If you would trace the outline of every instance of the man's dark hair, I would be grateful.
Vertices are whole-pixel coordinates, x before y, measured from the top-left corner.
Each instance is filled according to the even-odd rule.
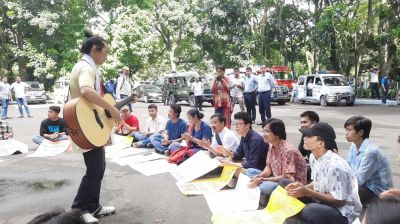
[[[364,218],[368,224],[390,224],[399,223],[400,217],[400,213],[398,212],[400,208],[400,201],[395,199],[379,199],[369,204],[366,210]]]
[[[216,118],[220,121],[219,122],[223,123],[225,126],[226,122],[226,119],[224,115],[220,113],[215,113],[217,114],[213,114],[211,117],[211,119]]]
[[[242,121],[246,124],[251,124],[252,122],[251,116],[246,112],[239,112],[235,114],[234,117],[235,120],[244,120]]]
[[[181,106],[176,104],[171,105],[170,108],[175,112],[173,113],[177,114],[177,117],[180,117],[180,114],[182,110],[181,111]]]
[[[351,117],[345,122],[344,127],[345,128],[350,125],[353,125],[355,130],[358,132],[361,130],[363,130],[363,139],[369,138],[370,133],[372,125],[372,121],[369,119],[362,116],[355,116]]]
[[[247,67],[246,70],[248,71],[252,71],[252,68],[251,67]]]
[[[106,46],[105,41],[102,37],[95,35],[89,31],[84,31],[86,39],[84,41],[80,50],[81,53],[86,54],[90,54],[90,52],[93,46],[95,46],[96,51],[100,51]]]
[[[157,105],[154,104],[150,104],[148,107],[148,109],[153,109],[158,110]]]
[[[308,117],[311,122],[319,123],[320,119],[318,114],[314,111],[304,111],[301,115],[300,113],[300,117]]]
[[[285,130],[285,126],[283,121],[279,119],[273,118],[271,118],[266,121],[262,123],[262,128],[269,124],[270,125],[270,129],[273,134],[277,136],[281,139],[286,140],[287,135]]]
[[[218,65],[217,68],[217,70],[221,70],[225,71],[225,66],[223,65]]]
[[[234,71],[240,71],[239,67],[234,67]]]
[[[61,110],[59,106],[51,106],[48,108],[52,111],[57,112],[55,113],[59,114]]]

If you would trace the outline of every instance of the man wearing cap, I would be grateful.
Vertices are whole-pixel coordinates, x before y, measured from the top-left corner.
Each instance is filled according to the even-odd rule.
[[[114,130],[116,132],[114,133],[120,134],[126,136],[135,136],[135,133],[140,131],[139,124],[139,122],[136,116],[132,115],[130,111],[129,112],[129,107],[125,105],[126,106],[121,107],[120,112],[121,110],[121,116],[122,120],[121,124],[117,125]]]
[[[132,91],[133,85],[129,77],[129,68],[126,66],[124,66],[121,74],[117,80],[116,93],[116,98],[118,99],[122,99],[127,97],[131,95]],[[130,113],[132,110],[131,105],[130,103],[128,105]]]
[[[42,143],[44,139],[46,139],[50,141],[55,141],[66,140],[68,139],[67,135],[66,126],[64,120],[58,116],[60,111],[60,107],[58,106],[50,106],[48,112],[48,118],[43,120],[41,123],[40,128],[40,135],[38,136],[34,136],[32,141],[39,145]]]
[[[388,160],[386,156],[380,148],[369,139],[369,136],[372,125],[371,120],[361,116],[353,116],[346,121],[344,125],[346,132],[346,140],[352,143],[347,157],[347,161],[355,173],[358,181],[358,190],[361,202],[365,208],[374,198],[378,198],[381,193],[393,187],[391,168]]]
[[[357,179],[353,171],[346,161],[333,151],[336,136],[334,130],[329,124],[320,122],[309,128],[300,130],[304,135],[304,148],[311,151],[310,160],[310,164],[312,171],[312,182],[306,186],[299,182],[292,183],[287,185],[286,190],[288,195],[298,198],[305,203],[308,203],[304,209],[299,214],[300,218],[307,223],[342,224],[352,223],[355,219],[359,217],[362,208],[358,194],[358,188]]]

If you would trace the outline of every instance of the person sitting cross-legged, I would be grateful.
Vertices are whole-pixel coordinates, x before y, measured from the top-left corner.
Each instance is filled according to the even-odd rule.
[[[310,128],[300,130],[304,135],[304,148],[311,151],[310,160],[310,164],[312,171],[312,182],[307,185],[297,182],[288,184],[285,188],[288,195],[297,198],[307,204],[298,215],[305,223],[342,224],[348,224],[353,222],[360,214],[362,208],[358,193],[358,188],[357,179],[353,171],[346,161],[333,151],[336,135],[334,130],[329,124],[320,122],[314,125]]]
[[[189,141],[191,151],[190,152],[188,156],[191,156],[196,153],[200,150],[207,150],[201,146],[201,144],[203,140],[207,140],[207,141],[211,140],[212,135],[212,131],[210,126],[206,123],[202,121],[204,114],[200,112],[196,109],[191,109],[187,112],[187,116],[189,123],[190,127],[188,131],[182,134],[182,138],[186,139],[188,143]]]
[[[259,187],[262,195],[269,197],[280,181],[286,179],[299,182],[306,185],[307,166],[305,159],[295,146],[286,141],[286,135],[285,126],[282,120],[273,118],[271,118],[262,124],[264,136],[264,140],[269,143],[270,147],[268,153],[266,161],[266,168],[262,171],[257,169],[251,168],[247,170],[246,175],[252,178],[249,184],[250,189],[251,188]]]
[[[135,137],[135,134],[140,131],[139,122],[136,116],[135,116],[130,112],[129,107],[126,105],[120,108],[121,113],[122,123],[115,126],[114,132],[119,135],[130,136]],[[136,138],[135,141],[137,141]]]
[[[223,159],[222,162],[226,165],[230,165],[240,167],[240,172],[245,172],[245,170],[251,168],[255,168],[262,171],[265,167],[265,163],[269,147],[268,143],[265,143],[263,137],[251,128],[252,120],[249,114],[245,112],[239,112],[234,115],[235,122],[233,123],[235,127],[236,131],[241,137],[240,143],[238,148],[233,151],[227,150],[229,149],[222,148],[222,153],[225,157],[229,157],[229,159]]]
[[[44,138],[50,141],[55,141],[66,140],[68,139],[66,126],[64,120],[64,119],[59,117],[60,110],[61,110],[59,106],[50,106],[48,112],[48,118],[43,120],[41,123],[40,128],[40,135],[38,136],[34,136],[32,141],[39,145],[43,142]]]
[[[173,151],[180,148],[180,144],[183,139],[182,139],[181,135],[187,131],[187,124],[184,120],[180,118],[181,109],[180,105],[175,104],[170,106],[168,116],[171,119],[167,122],[164,133],[156,133],[151,136],[150,139],[151,142],[155,148],[155,152],[163,154],[170,155],[171,151]]]
[[[138,148],[145,147],[150,148],[154,146],[151,143],[150,139],[153,135],[157,133],[161,133],[165,128],[166,122],[164,117],[158,114],[158,110],[157,105],[153,104],[148,105],[148,110],[149,118],[147,119],[146,126],[143,132],[136,132],[135,134],[135,138],[139,141],[134,143],[133,142],[132,146]]]
[[[213,115],[212,114],[210,124],[213,131],[213,136],[211,142],[206,139],[202,139],[199,145],[204,148],[208,150],[211,158],[218,156],[223,156],[223,149],[233,151],[237,149],[240,143],[238,138],[236,136],[231,130],[226,127],[226,119],[223,114],[217,113]]]

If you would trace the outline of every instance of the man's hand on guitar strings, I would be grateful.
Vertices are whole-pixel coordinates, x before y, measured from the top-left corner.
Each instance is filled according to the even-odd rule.
[[[114,120],[115,120],[116,124],[120,124],[122,119],[121,120],[120,112],[117,108],[113,107],[111,111],[109,111]]]

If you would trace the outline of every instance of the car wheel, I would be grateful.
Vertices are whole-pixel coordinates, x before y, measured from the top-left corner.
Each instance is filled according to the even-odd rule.
[[[176,99],[174,95],[175,94],[170,94],[168,98],[168,105],[171,105],[175,104],[176,100]]]
[[[43,104],[46,104],[46,100],[44,100],[39,103]]]
[[[305,100],[299,100],[299,101],[301,104],[305,104]]]
[[[191,107],[195,107],[196,106],[196,102],[195,97],[194,95],[190,95],[188,99],[188,102]]]
[[[211,100],[210,102],[211,106],[214,106],[214,100]]]
[[[282,100],[280,100],[276,102],[280,105],[285,105],[286,101]]]
[[[355,102],[353,101],[354,102],[349,102],[345,104],[348,106],[353,106]]]
[[[325,94],[324,96],[323,94],[320,98],[320,105],[323,106],[327,106],[327,102]]]

